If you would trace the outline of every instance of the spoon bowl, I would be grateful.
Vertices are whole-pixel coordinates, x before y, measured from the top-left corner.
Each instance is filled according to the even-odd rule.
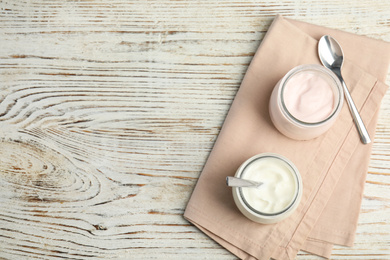
[[[336,41],[336,40],[326,35],[321,38],[319,42],[319,55],[322,63],[325,67],[330,68],[340,68],[340,72],[343,63],[343,59],[344,55],[342,50],[340,46]]]
[[[339,43],[333,38],[330,36],[326,35],[321,37],[318,46],[318,51],[319,57],[323,65],[337,75],[343,87],[344,93],[346,99],[359,134],[362,142],[366,144],[370,143],[371,141],[370,137],[362,120],[346,85],[341,74],[341,68],[343,64],[344,56],[342,49]]]

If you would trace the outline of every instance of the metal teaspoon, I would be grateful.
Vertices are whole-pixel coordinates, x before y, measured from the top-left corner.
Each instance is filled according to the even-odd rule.
[[[341,74],[341,69],[343,62],[343,52],[341,47],[337,41],[330,36],[326,35],[321,37],[318,46],[318,53],[321,61],[324,66],[334,72],[340,80],[343,87],[344,93],[353,118],[358,131],[360,135],[361,140],[365,145],[371,142],[370,137],[363,122],[355,105]]]
[[[264,183],[249,180],[238,178],[230,176],[229,175],[226,179],[226,184],[230,187],[251,187],[256,188],[262,185]]]

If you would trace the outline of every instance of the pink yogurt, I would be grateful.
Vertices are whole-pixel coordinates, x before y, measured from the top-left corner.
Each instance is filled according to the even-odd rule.
[[[334,123],[343,105],[343,90],[340,82],[334,74],[329,70],[319,65],[301,65],[290,70],[276,85],[272,93],[269,106],[271,120],[277,129],[283,134],[293,139],[302,140],[308,140],[319,136],[326,132]]]
[[[284,98],[284,102],[288,111],[297,119],[304,122],[313,123],[322,121],[329,117],[334,109],[335,104],[334,93],[331,83],[321,74],[315,73],[308,71],[310,72],[304,72],[298,73],[289,79],[284,88],[283,96]]]

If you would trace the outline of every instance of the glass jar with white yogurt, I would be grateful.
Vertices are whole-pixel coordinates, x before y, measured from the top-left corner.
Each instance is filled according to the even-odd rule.
[[[266,224],[275,223],[284,219],[289,216],[297,207],[301,199],[303,187],[300,173],[293,163],[286,158],[280,155],[272,153],[264,153],[252,157],[243,163],[236,172],[235,177],[262,183],[259,187],[233,187],[232,191],[234,200],[241,213],[251,220],[259,223]]]
[[[283,134],[293,139],[302,140],[306,140],[314,138],[326,132],[332,126],[341,110],[343,105],[343,90],[340,82],[333,72],[328,69],[316,64],[310,64],[296,67],[291,70],[278,82],[274,88],[270,99],[269,110],[271,119],[276,128]]]

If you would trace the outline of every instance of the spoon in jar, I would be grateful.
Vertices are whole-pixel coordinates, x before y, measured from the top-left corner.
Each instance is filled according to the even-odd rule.
[[[226,179],[226,182],[227,186],[232,187],[245,187],[256,188],[260,187],[263,183],[249,180],[239,178],[230,176],[229,175]]]
[[[321,61],[324,66],[334,72],[339,79],[343,87],[344,93],[354,121],[360,136],[361,141],[365,144],[371,143],[370,137],[355,105],[353,100],[343,79],[341,73],[341,68],[343,64],[343,52],[341,47],[337,41],[330,36],[326,35],[321,37],[318,46],[318,53]]]

